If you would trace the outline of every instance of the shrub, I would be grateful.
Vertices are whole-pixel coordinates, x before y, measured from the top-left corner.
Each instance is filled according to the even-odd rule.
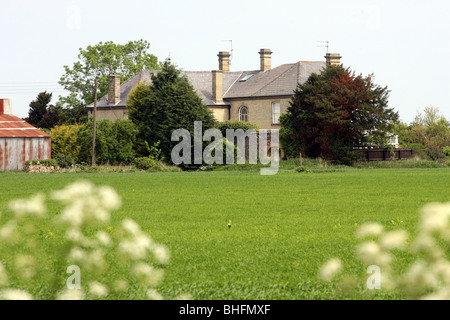
[[[133,147],[136,140],[137,130],[131,121],[127,120],[117,120],[114,122],[105,119],[97,122],[96,143],[96,160],[98,163],[121,164],[121,163],[126,164],[133,162],[135,155]],[[93,122],[92,120],[91,120],[80,129],[77,141],[80,146],[79,156],[77,160],[79,162],[83,162],[90,163],[92,159]]]
[[[62,168],[67,168],[71,167],[76,163],[74,157],[73,159],[70,155],[64,154],[56,154],[53,159],[57,161],[59,167]]]
[[[312,172],[309,167],[301,166],[302,167],[297,167],[295,170],[300,173],[310,173]]]
[[[450,146],[446,146],[442,148],[444,149],[442,150],[446,157],[450,157]]]
[[[226,131],[227,129],[231,129],[236,130],[241,129],[245,131],[252,129],[257,131],[259,130],[259,126],[255,124],[249,122],[234,120],[228,120],[223,122],[219,122],[216,124],[216,128],[220,130],[223,136],[226,137]]]
[[[139,157],[134,160],[135,167],[141,170],[146,170],[155,169],[160,167],[160,162],[151,157]]]
[[[52,140],[52,155],[54,156],[58,154],[70,156],[71,158],[76,159],[78,158],[80,150],[80,146],[77,140],[79,131],[81,127],[80,125],[59,125],[61,126],[56,126],[51,129],[50,133]]]

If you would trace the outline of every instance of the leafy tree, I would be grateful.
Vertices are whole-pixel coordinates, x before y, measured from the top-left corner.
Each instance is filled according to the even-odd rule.
[[[117,120],[114,122],[105,119],[97,122],[96,146],[96,159],[99,163],[118,164],[128,164],[134,161],[135,155],[133,148],[138,131],[134,125],[130,120]],[[91,161],[93,137],[93,121],[89,120],[86,124],[81,127],[78,134],[77,142],[80,146],[78,161],[88,163]]]
[[[78,158],[80,150],[80,146],[77,141],[79,131],[81,126],[79,125],[59,125],[51,128],[50,134],[52,138],[52,156],[54,157],[59,154],[63,154],[69,156],[74,159]]]
[[[285,128],[282,132],[281,141],[289,141],[289,149],[295,156],[302,152],[305,156],[314,158],[319,157],[336,161],[340,163],[350,163],[354,156],[352,150],[355,145],[376,144],[385,144],[388,132],[392,129],[394,123],[398,118],[398,114],[393,109],[388,107],[388,100],[389,92],[386,87],[381,87],[373,83],[372,76],[363,77],[362,75],[357,76],[350,69],[340,66],[329,66],[320,74],[312,74],[305,83],[298,85],[288,109],[288,114],[279,120]]]
[[[412,147],[424,151],[427,156],[433,160],[441,160],[445,158],[444,148],[450,146],[450,124],[440,112],[438,108],[430,106],[425,108],[423,112],[419,112],[416,116],[413,122],[409,125],[402,123],[397,124],[394,131],[399,137],[400,144],[404,147]]]
[[[117,74],[121,76],[121,81],[123,82],[139,71],[145,68],[150,69],[158,69],[159,66],[157,57],[147,52],[151,46],[146,40],[139,40],[137,41],[130,41],[124,45],[115,44],[111,41],[105,43],[101,42],[93,46],[89,46],[85,49],[79,48],[78,61],[73,64],[72,69],[68,66],[64,66],[65,72],[58,83],[71,93],[66,97],[59,96],[58,105],[75,106],[84,106],[94,102],[94,84],[96,77],[98,80],[99,95],[102,96],[106,94],[108,90],[108,81],[107,76],[113,74]]]
[[[86,123],[88,118],[88,113],[86,108],[81,106],[67,107],[57,106],[51,105],[47,107],[47,111],[42,118],[38,124],[39,127],[42,128],[50,129],[56,126],[59,126],[64,124],[68,125],[75,124],[79,124]]]
[[[52,93],[47,93],[47,91],[46,91],[39,93],[36,99],[34,100],[29,104],[30,108],[28,114],[29,115],[25,120],[32,125],[37,126],[44,116],[46,114],[48,106],[52,98]]]
[[[181,76],[181,72],[167,59],[163,65],[162,70],[152,77],[152,85],[146,85],[142,84],[130,94],[127,104],[129,111],[129,117],[135,124],[139,130],[140,137],[149,145],[153,145],[159,141],[161,142],[159,146],[162,151],[162,155],[165,159],[170,161],[171,157],[171,150],[179,142],[171,142],[171,136],[173,131],[181,128],[188,130],[193,138],[194,132],[194,121],[202,121],[203,130],[211,128],[215,125],[215,121],[214,117],[203,102],[185,76]]]

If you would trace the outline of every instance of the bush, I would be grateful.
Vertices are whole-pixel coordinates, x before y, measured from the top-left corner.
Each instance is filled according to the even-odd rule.
[[[295,170],[300,173],[309,173],[313,172],[308,168],[310,167],[300,166],[302,167],[297,167]]]
[[[135,157],[135,153],[133,148],[138,131],[130,120],[118,120],[114,122],[105,119],[97,122],[96,143],[96,160],[98,163],[121,164],[127,164],[132,163]],[[77,161],[82,162],[90,163],[92,159],[93,122],[91,119],[87,124],[80,128],[77,141],[80,146],[80,152]]]
[[[259,126],[255,124],[243,121],[233,120],[227,120],[229,121],[220,122],[216,124],[216,128],[221,131],[222,135],[226,138],[226,131],[227,129],[231,129],[236,130],[241,129],[245,131],[252,129],[257,131],[259,130]]]
[[[160,167],[160,162],[151,157],[139,157],[134,160],[135,167],[141,170],[146,170],[155,169]]]
[[[445,155],[443,151],[443,150],[435,148],[426,148],[425,151],[432,161],[440,161],[445,159]]]
[[[71,155],[63,154],[56,154],[53,159],[57,161],[59,167],[62,168],[67,168],[71,167],[76,163],[75,159],[70,156]]]
[[[60,125],[60,126],[56,126],[51,129],[50,133],[52,140],[52,154],[54,157],[59,154],[70,156],[71,158],[75,159],[79,158],[80,146],[77,140],[81,125]]]
[[[442,150],[446,157],[450,157],[450,146],[446,146],[442,148],[444,149]]]

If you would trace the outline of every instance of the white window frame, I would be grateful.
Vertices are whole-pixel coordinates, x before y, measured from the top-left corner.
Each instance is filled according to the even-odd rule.
[[[249,116],[249,112],[247,107],[245,106],[241,106],[239,110],[239,121],[242,121],[249,122],[248,120]],[[244,115],[242,112],[244,109],[246,112]]]
[[[280,103],[279,101],[276,101],[272,102],[272,124],[280,124],[279,119],[279,118],[281,114],[281,108]]]

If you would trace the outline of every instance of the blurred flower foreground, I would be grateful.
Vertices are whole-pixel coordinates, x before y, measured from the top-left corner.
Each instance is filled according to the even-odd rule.
[[[386,231],[383,225],[379,223],[366,223],[358,228],[355,236],[361,240],[355,251],[362,264],[368,267],[368,272],[375,269],[379,271],[378,288],[388,292],[398,292],[404,299],[445,300],[450,299],[450,202],[448,203],[429,203],[420,210],[420,217],[415,236],[411,236],[407,231],[403,230]],[[339,258],[333,258],[323,265],[319,272],[319,277],[326,282],[337,278],[344,268],[343,264]],[[349,290],[354,290],[359,281],[355,275],[341,276],[338,286],[340,294]],[[366,288],[373,289],[370,282],[373,278],[368,277]]]
[[[110,299],[162,299],[156,288],[163,278],[164,266],[169,262],[169,253],[166,247],[153,241],[134,220],[128,219],[117,222],[115,227],[111,226],[111,213],[121,207],[121,199],[113,188],[106,186],[97,186],[87,181],[78,181],[50,194],[48,198],[43,192],[26,199],[10,201],[7,212],[0,214],[0,300],[43,299],[47,300]],[[47,210],[47,204],[51,206],[52,210]],[[60,212],[55,215],[52,211]]]

